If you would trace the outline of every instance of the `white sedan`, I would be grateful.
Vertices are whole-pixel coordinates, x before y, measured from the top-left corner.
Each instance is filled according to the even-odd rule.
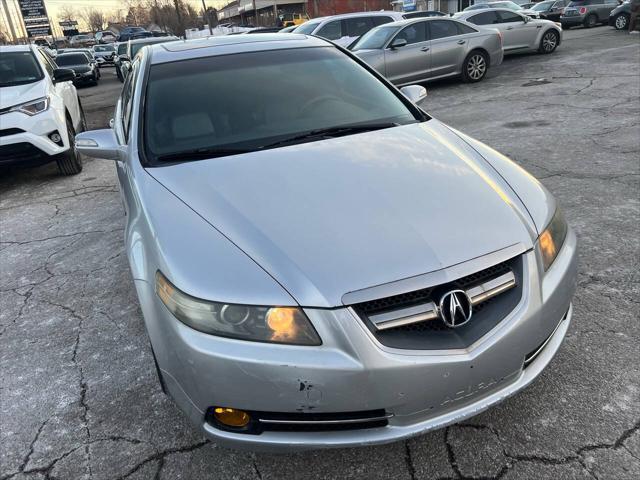
[[[541,19],[533,19],[526,15],[507,9],[483,9],[481,10],[471,10],[458,13],[453,16],[460,20],[464,20],[472,24],[489,27],[499,30],[503,36],[503,45],[505,54],[523,51],[534,50],[547,54],[553,52],[562,41],[562,26],[558,23]]]

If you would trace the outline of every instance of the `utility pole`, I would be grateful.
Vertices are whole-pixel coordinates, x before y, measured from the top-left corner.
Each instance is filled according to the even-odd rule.
[[[5,16],[6,16],[12,38],[12,41],[17,44],[17,39],[16,32],[14,27],[12,18],[7,4],[7,0],[2,0],[2,4],[4,9]]]
[[[203,10],[203,19],[206,15],[208,25],[209,27],[209,31],[210,35],[213,35],[213,32],[211,24],[211,19],[206,6],[205,0],[202,0]]]
[[[256,4],[256,0],[252,0],[252,3],[254,12],[255,26],[258,27],[259,25],[258,14]]]

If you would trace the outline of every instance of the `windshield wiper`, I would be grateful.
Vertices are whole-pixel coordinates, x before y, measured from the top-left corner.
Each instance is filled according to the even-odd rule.
[[[265,149],[301,143],[306,140],[317,138],[337,137],[352,134],[378,130],[399,126],[400,123],[390,122],[378,123],[355,125],[349,125],[316,129],[269,144],[261,146],[258,149]]]
[[[215,158],[251,152],[253,149],[237,149],[223,148],[208,147],[204,148],[201,148],[177,152],[158,156],[156,160],[161,162],[182,161],[186,161],[202,159]]]

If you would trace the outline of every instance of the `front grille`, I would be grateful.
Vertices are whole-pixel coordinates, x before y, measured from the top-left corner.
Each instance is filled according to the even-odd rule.
[[[272,412],[248,411],[251,418],[250,424],[242,428],[231,428],[221,424],[216,420],[213,414],[214,408],[210,406],[205,416],[205,422],[221,430],[254,435],[258,435],[266,431],[307,432],[338,431],[357,430],[387,426],[389,416],[383,409],[375,410],[351,412],[320,413],[286,412]]]
[[[46,153],[29,143],[24,142],[0,146],[0,163],[11,164],[9,163],[34,162],[46,161],[51,158]]]
[[[1,129],[0,132],[0,137],[8,136],[26,132],[22,129],[18,128],[9,128],[7,129]]]
[[[522,296],[522,258],[519,256],[480,271],[468,275],[445,284],[384,298],[352,305],[353,309],[364,322],[381,344],[394,348],[422,350],[466,348],[480,338],[494,327],[514,309]],[[370,320],[371,316],[433,302],[437,305],[444,293],[457,289],[466,290],[507,273],[512,272],[515,276],[516,286],[509,290],[474,306],[471,320],[466,324],[454,329],[448,327],[438,318],[380,330]]]

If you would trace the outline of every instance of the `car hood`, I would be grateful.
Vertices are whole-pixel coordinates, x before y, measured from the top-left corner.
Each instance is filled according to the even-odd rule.
[[[19,104],[43,97],[47,95],[47,88],[45,80],[41,80],[36,82],[32,83],[7,87],[2,87],[2,92],[0,95],[0,109],[11,107]]]
[[[426,122],[254,153],[148,169],[149,173],[261,266],[303,306],[330,307],[341,305],[344,294],[445,268],[515,244],[532,247],[532,234],[515,195],[483,158],[447,127],[435,120]],[[179,231],[180,219],[171,219]]]

